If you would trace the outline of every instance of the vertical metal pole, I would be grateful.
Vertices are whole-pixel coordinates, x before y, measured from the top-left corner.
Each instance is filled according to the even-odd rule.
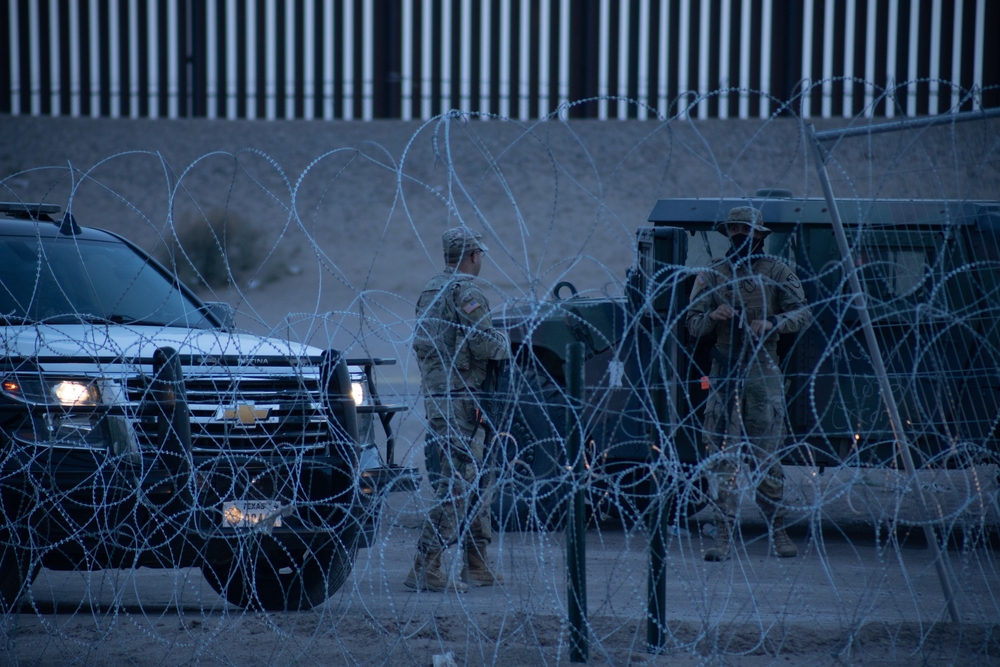
[[[647,642],[650,650],[655,652],[666,646],[667,636],[664,632],[666,621],[666,558],[668,535],[671,518],[669,510],[671,504],[665,470],[654,464],[652,476],[656,485],[656,497],[649,514],[650,543],[649,548],[649,569],[647,587]],[[651,383],[654,388],[654,407],[657,424],[653,425],[650,435],[651,441],[656,442],[657,434],[667,425],[677,423],[668,404],[675,395],[673,391],[667,391],[668,378],[664,376],[663,370],[669,373],[676,368],[676,336],[670,335],[664,340],[664,327],[654,324],[651,328],[652,350],[649,361],[652,369]],[[653,454],[657,462],[663,462],[664,443],[660,442],[659,455]],[[665,341],[667,346],[661,352],[657,352],[657,345]],[[668,318],[673,312],[667,312]]]
[[[583,342],[567,344],[567,388],[570,408],[567,412],[567,440],[566,445],[568,461],[572,468],[571,478],[573,482],[567,527],[568,616],[570,627],[570,661],[576,663],[588,662],[589,657],[588,636],[586,626],[585,527],[584,490],[581,484],[584,473],[584,462],[582,454],[582,434],[581,415],[583,403],[584,373],[583,365],[584,349]]]
[[[895,440],[907,474],[913,485],[922,513],[922,520],[926,537],[934,558],[935,567],[951,618],[956,624],[960,621],[943,554],[930,521],[932,514],[922,490],[916,480],[915,468],[907,439],[902,426],[902,422],[875,334],[861,283],[856,270],[843,226],[833,194],[826,167],[826,151],[816,136],[814,125],[810,123],[806,127],[812,139],[816,154],[817,171],[828,207],[835,236],[841,256],[843,269],[848,278],[853,297],[853,306],[858,311],[875,372],[878,378],[882,397],[893,429]]]

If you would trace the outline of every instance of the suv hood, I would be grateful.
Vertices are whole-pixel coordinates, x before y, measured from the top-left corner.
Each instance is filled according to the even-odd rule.
[[[235,365],[265,369],[271,366],[288,366],[288,357],[316,357],[323,351],[308,345],[243,333],[231,333],[220,330],[195,330],[187,328],[81,324],[77,325],[43,325],[0,327],[0,346],[5,357],[37,359],[44,368],[45,363],[104,362],[109,363],[136,362],[149,364],[157,347],[173,347],[183,358],[194,357],[199,364]]]

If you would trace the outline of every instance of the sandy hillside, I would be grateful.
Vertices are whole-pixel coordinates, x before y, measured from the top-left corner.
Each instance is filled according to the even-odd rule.
[[[761,121],[515,123],[448,120],[427,124],[396,122],[305,122],[128,120],[4,117],[0,123],[0,199],[45,200],[71,207],[81,224],[109,228],[164,256],[163,240],[176,228],[192,258],[219,253],[211,236],[191,230],[227,214],[226,239],[237,282],[205,290],[206,296],[230,300],[245,314],[244,325],[267,330],[280,326],[287,315],[329,313],[335,323],[345,311],[373,314],[376,328],[408,320],[419,287],[439,266],[439,232],[462,222],[486,232],[492,247],[485,275],[503,295],[545,294],[552,284],[568,278],[585,291],[616,293],[633,254],[634,234],[658,198],[742,196],[762,188],[787,188],[796,195],[821,196],[800,122],[790,118]],[[867,196],[996,198],[1000,176],[997,153],[998,121],[851,140],[834,150],[838,160],[831,170],[839,196]],[[181,254],[177,265],[189,279],[195,276]],[[358,331],[356,317],[346,328]]]

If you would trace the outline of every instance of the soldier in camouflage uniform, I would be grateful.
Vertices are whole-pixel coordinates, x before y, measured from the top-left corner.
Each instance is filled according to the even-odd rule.
[[[717,341],[712,353],[709,396],[706,407],[703,438],[708,455],[721,455],[711,468],[710,492],[715,502],[715,544],[703,554],[706,561],[728,560],[732,550],[732,533],[738,507],[734,481],[740,459],[748,455],[754,466],[766,466],[765,473],[756,490],[756,502],[768,521],[773,546],[777,557],[796,557],[797,549],[784,530],[783,473],[778,452],[783,440],[786,415],[784,384],[777,358],[778,334],[793,334],[808,326],[812,317],[800,282],[788,266],[776,257],[763,255],[763,243],[770,230],[764,226],[761,212],[751,207],[735,207],[717,229],[730,239],[731,248],[724,259],[714,261],[709,269],[698,274],[690,298],[687,326],[691,335],[702,336],[716,331]]]
[[[491,536],[489,472],[484,464],[484,431],[481,421],[481,393],[490,361],[508,358],[509,344],[505,334],[492,326],[489,303],[474,279],[480,272],[486,247],[480,234],[464,228],[452,228],[443,234],[443,244],[446,267],[425,286],[416,306],[417,323],[413,345],[420,369],[428,426],[427,447],[437,447],[441,468],[436,488],[437,502],[424,523],[413,568],[404,582],[410,588],[433,591],[468,590],[465,581],[481,586],[499,583],[503,579],[490,565],[486,552]],[[461,580],[450,580],[441,570],[441,552],[462,538],[465,558]]]

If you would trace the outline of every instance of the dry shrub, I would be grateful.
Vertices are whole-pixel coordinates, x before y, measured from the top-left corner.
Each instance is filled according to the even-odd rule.
[[[205,286],[215,289],[225,287],[231,282],[242,289],[252,282],[264,282],[267,276],[261,269],[269,249],[264,231],[244,217],[228,209],[212,209],[204,213],[185,214],[175,222],[175,234],[168,246],[165,259],[181,280],[194,288]]]

